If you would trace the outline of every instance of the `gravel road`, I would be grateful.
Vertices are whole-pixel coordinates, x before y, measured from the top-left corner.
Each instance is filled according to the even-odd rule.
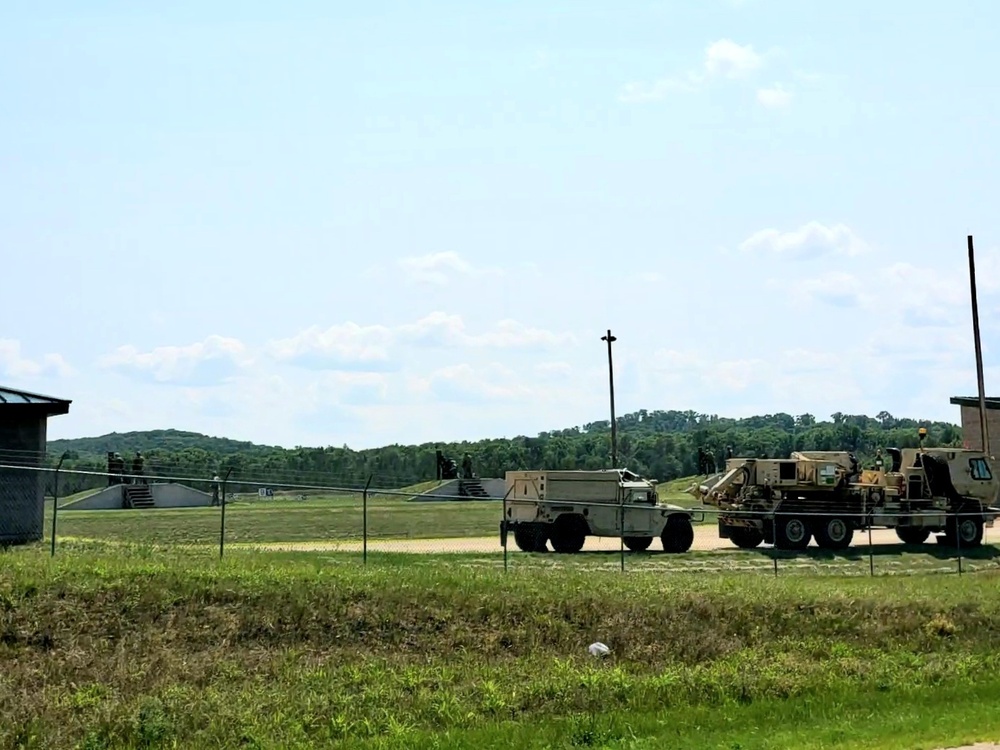
[[[498,532],[496,536],[480,537],[431,539],[369,539],[369,549],[386,552],[437,554],[444,553],[494,553],[501,549]],[[237,543],[227,546],[236,547],[242,546],[283,551],[360,551],[363,543],[354,541],[309,541],[251,544],[244,545]],[[729,540],[719,539],[716,525],[695,526],[695,535],[691,550],[696,551],[735,550],[735,546]],[[620,549],[620,540],[615,538],[588,537],[583,551],[614,551]],[[894,531],[887,529],[872,530],[872,544],[900,544]],[[854,547],[868,545],[868,534],[855,534]],[[519,552],[510,537],[508,551]],[[660,543],[655,541],[650,550],[656,551]]]

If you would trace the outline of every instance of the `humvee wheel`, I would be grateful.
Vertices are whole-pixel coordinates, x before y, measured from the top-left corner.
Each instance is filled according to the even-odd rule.
[[[919,545],[924,543],[930,535],[929,529],[921,527],[896,527],[895,532],[897,536],[904,544],[911,545]]]
[[[546,551],[546,544],[547,540],[544,534],[539,529],[532,527],[523,527],[519,526],[514,528],[514,539],[516,544],[519,549],[525,552],[539,552]]]
[[[744,549],[753,549],[760,545],[764,540],[764,533],[756,529],[738,527],[729,529],[730,539],[737,547]]]
[[[623,539],[625,547],[626,545],[631,551],[638,552],[644,551],[649,548],[653,540],[653,537],[631,537],[627,536]]]
[[[688,551],[693,544],[694,533],[690,518],[681,514],[677,514],[669,516],[661,534],[661,543],[665,553],[682,553]]]
[[[586,536],[589,528],[581,516],[565,515],[559,517],[553,526],[550,538],[554,551],[558,553],[576,553],[582,550],[586,540]]]
[[[833,550],[843,550],[850,546],[854,531],[847,520],[839,517],[827,517],[818,519],[815,531],[815,536],[817,543],[822,549]]]
[[[775,545],[778,549],[793,550],[803,550],[807,548],[812,535],[807,522],[802,518],[786,515],[776,515]]]

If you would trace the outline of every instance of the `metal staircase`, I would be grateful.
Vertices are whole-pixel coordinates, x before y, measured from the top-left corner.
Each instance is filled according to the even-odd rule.
[[[154,508],[155,504],[151,487],[147,484],[135,484],[133,485],[123,485],[123,507],[128,508],[139,509]]]

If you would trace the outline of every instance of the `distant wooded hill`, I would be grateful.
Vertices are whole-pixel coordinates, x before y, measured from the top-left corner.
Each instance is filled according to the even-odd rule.
[[[502,477],[506,471],[520,469],[606,469],[610,460],[610,420],[606,420],[537,435],[456,443],[387,446],[357,452],[346,447],[282,448],[174,430],[135,432],[49,442],[50,455],[71,454],[64,467],[105,471],[107,451],[119,451],[128,462],[137,449],[146,456],[145,473],[209,479],[231,467],[234,489],[247,491],[256,481],[275,488],[284,483],[360,488],[371,475],[373,488],[402,487],[435,477],[435,449],[440,449],[459,464],[464,453],[471,453],[475,471],[482,477]],[[728,446],[738,456],[786,457],[792,450],[850,450],[866,461],[878,447],[916,447],[920,426],[928,429],[927,446],[960,445],[961,429],[955,424],[895,417],[884,411],[874,417],[836,413],[822,422],[809,413],[796,416],[783,413],[737,419],[686,411],[638,411],[618,418],[619,463],[645,476],[664,481],[697,474],[699,447],[711,454],[721,466]],[[61,495],[102,484],[101,478],[68,475],[60,481]]]

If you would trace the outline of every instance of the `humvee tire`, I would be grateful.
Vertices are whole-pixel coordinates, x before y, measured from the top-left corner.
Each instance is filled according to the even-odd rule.
[[[665,553],[682,553],[688,551],[693,544],[694,536],[693,526],[689,517],[681,514],[675,514],[668,517],[667,521],[661,533],[661,543]]]
[[[552,530],[549,537],[554,551],[558,553],[570,554],[580,552],[584,546],[589,528],[583,517],[575,514],[567,514],[559,517],[552,526]]]
[[[649,548],[653,540],[653,537],[632,537],[626,536],[623,540],[625,546],[628,547],[630,551],[639,552],[644,551]]]
[[[541,552],[546,551],[547,538],[541,530],[533,526],[523,526],[519,525],[514,527],[514,537],[515,543],[519,549],[525,552]]]

